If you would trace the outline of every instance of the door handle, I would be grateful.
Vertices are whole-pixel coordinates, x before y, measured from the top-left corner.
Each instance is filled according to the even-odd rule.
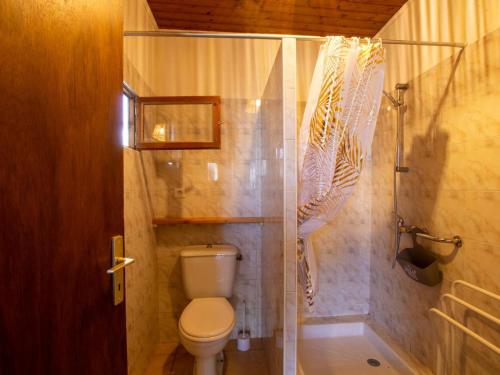
[[[111,276],[113,288],[113,302],[115,306],[123,302],[125,295],[125,267],[135,262],[135,259],[124,257],[124,245],[123,236],[119,235],[117,236],[113,236],[111,240],[111,249],[112,253],[111,256],[112,262],[111,267],[105,272]]]
[[[108,274],[112,275],[116,273],[118,271],[135,262],[135,259],[131,258],[123,257],[115,257],[115,265],[111,268],[106,271]]]

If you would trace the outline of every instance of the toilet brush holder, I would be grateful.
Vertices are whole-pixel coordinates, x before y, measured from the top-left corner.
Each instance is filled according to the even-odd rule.
[[[241,331],[238,333],[237,340],[237,347],[238,351],[248,351],[250,348],[250,332],[248,331]]]

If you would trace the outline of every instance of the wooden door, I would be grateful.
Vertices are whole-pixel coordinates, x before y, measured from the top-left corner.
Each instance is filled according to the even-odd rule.
[[[120,140],[122,69],[122,9],[120,0],[0,0],[0,374],[48,374],[125,375],[127,366],[126,354],[125,305],[113,306],[111,281],[105,270],[111,265],[110,237],[123,233],[123,164]]]

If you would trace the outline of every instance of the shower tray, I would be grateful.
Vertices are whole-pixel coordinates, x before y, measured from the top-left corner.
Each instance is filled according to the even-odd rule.
[[[350,322],[346,323],[312,324],[302,325],[299,333],[298,348],[298,375],[357,375],[361,374],[402,375],[423,374],[422,369],[407,361],[399,355],[379,336],[364,322]]]

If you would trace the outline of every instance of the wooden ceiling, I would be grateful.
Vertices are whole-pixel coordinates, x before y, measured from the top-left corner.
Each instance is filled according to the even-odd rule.
[[[160,29],[168,29],[252,33],[315,35],[374,36],[379,29],[399,10],[406,0],[147,0]]]

